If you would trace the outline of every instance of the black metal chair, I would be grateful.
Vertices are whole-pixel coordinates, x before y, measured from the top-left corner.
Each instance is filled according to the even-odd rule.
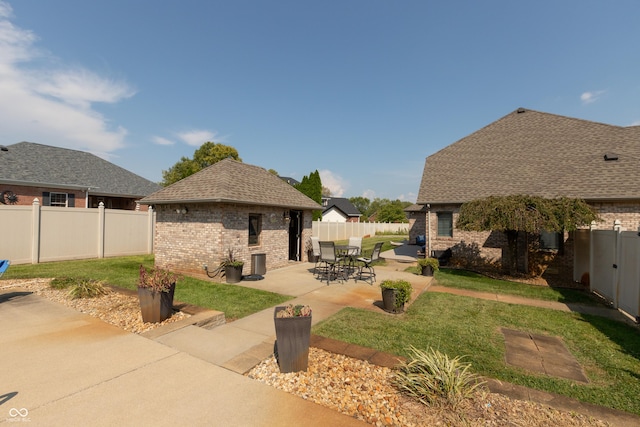
[[[374,267],[371,264],[380,259],[380,255],[381,249],[383,242],[379,242],[375,244],[370,257],[360,257],[356,259],[363,264],[359,268],[358,279],[368,281],[370,280],[372,285],[376,280],[376,275]],[[363,271],[363,269],[367,269],[368,271]]]
[[[319,241],[320,251],[320,261],[322,264],[319,270],[319,276],[323,282],[326,276],[328,286],[332,277],[338,278],[341,283],[344,278],[343,264],[343,258],[338,256],[336,252],[334,241]]]

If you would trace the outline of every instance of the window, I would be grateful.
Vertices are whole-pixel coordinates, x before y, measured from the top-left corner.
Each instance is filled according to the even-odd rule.
[[[540,233],[539,243],[542,250],[556,250],[561,251],[563,243],[563,233],[544,231],[543,229]]]
[[[249,237],[248,242],[249,246],[255,246],[260,244],[261,226],[261,218],[262,218],[260,214],[249,214]]]
[[[453,237],[453,212],[437,212],[437,236],[442,237]]]
[[[50,206],[65,207],[67,206],[67,194],[65,193],[52,193],[54,192],[50,193]]]
[[[43,192],[42,194],[43,206],[68,207],[75,207],[75,194],[71,193],[44,192]]]

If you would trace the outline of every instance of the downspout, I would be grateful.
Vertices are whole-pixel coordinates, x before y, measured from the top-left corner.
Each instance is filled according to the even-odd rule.
[[[428,243],[427,249],[429,251],[425,253],[425,258],[428,258],[432,252],[431,247],[431,217],[430,204],[426,205],[427,209],[428,227],[427,233]]]
[[[86,188],[88,189],[85,192],[85,207],[86,209],[90,207],[88,205],[89,199],[89,192],[90,188]]]

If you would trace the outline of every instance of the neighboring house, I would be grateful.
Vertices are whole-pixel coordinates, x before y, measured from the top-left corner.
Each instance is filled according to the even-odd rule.
[[[80,151],[27,142],[20,142],[6,147],[8,151],[0,150],[0,202],[21,205],[31,205],[34,199],[38,198],[41,206],[51,206],[85,208],[86,207],[97,208],[101,201],[106,208],[134,210],[140,207],[137,203],[140,199],[160,189],[159,185],[89,153]]]
[[[360,222],[361,213],[359,211],[347,198],[327,197],[323,197],[322,200],[323,208],[322,217],[322,221],[331,222]]]
[[[282,180],[295,187],[296,185],[300,184],[300,182],[293,178],[289,177],[280,177]]]
[[[312,211],[321,209],[320,205],[266,169],[229,159],[224,159],[143,199],[142,204],[153,205],[156,212],[156,228],[154,244],[156,265],[181,271],[203,273],[203,264],[212,272],[231,249],[237,258],[245,262],[243,275],[249,274],[251,270],[252,255],[265,254],[267,269],[285,266],[290,260],[301,261],[306,259],[304,242],[312,236]]]
[[[603,221],[595,225],[596,228],[611,229],[617,220],[626,230],[637,230],[640,223],[640,126],[622,127],[588,121],[519,108],[513,112],[426,158],[417,201],[421,207],[410,210],[412,227],[409,235],[413,242],[418,235],[427,234],[427,251],[441,251],[450,248],[469,253],[478,252],[489,259],[500,260],[507,238],[500,232],[467,232],[458,230],[455,226],[461,204],[476,199],[490,196],[525,194],[549,198],[566,197],[583,199],[599,213]],[[523,259],[519,259],[519,266],[530,272],[529,263],[533,258],[546,260],[546,274],[571,275],[573,261],[573,233],[543,233],[539,236],[527,236],[527,245],[533,244],[536,253],[522,247]]]

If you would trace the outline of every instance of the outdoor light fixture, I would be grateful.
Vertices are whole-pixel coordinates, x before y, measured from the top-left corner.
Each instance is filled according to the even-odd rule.
[[[290,215],[289,211],[284,211],[283,214],[283,218],[285,222],[289,222],[290,220]]]
[[[184,207],[176,209],[176,213],[179,214],[186,214],[188,211],[186,207]]]

